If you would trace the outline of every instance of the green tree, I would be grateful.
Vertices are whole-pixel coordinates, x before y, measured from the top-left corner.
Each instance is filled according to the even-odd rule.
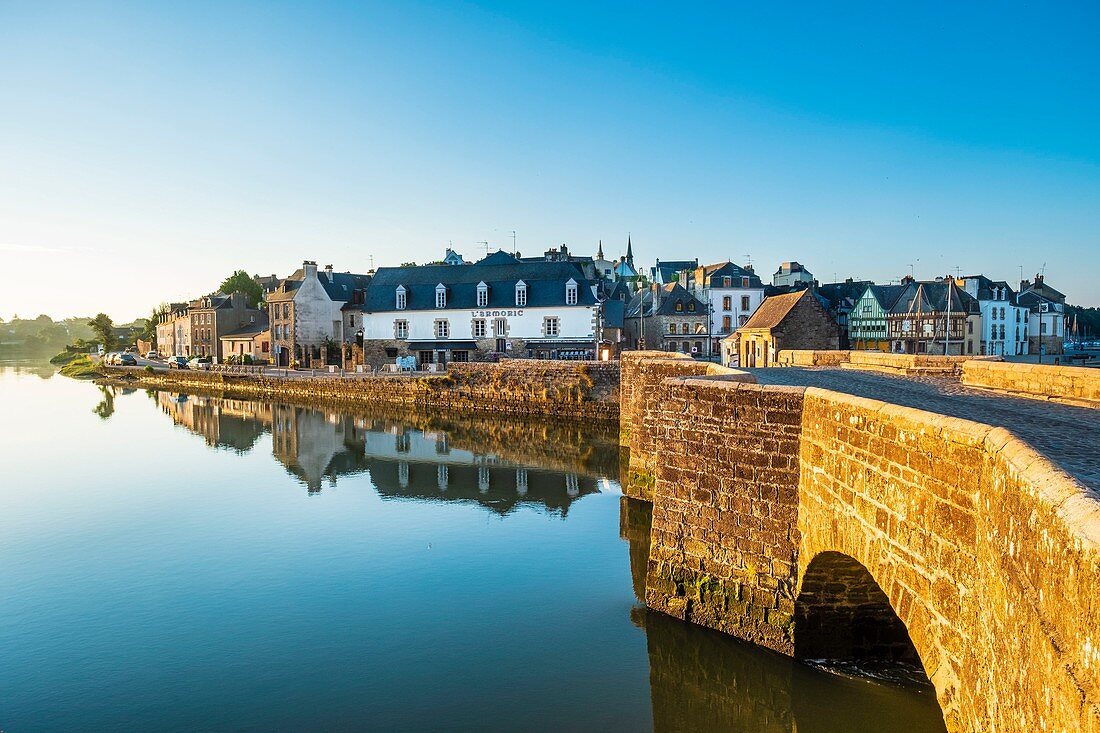
[[[166,303],[161,303],[152,310],[150,315],[147,319],[142,334],[142,339],[151,342],[155,340],[156,334],[156,328],[160,321],[161,316],[169,312],[170,306]]]
[[[104,313],[100,313],[88,322],[88,326],[92,329],[96,336],[102,344],[105,350],[109,350],[113,348],[115,344],[115,338],[113,332],[114,325],[112,319]]]
[[[223,294],[231,294],[235,292],[239,292],[245,295],[249,307],[257,307],[263,297],[263,287],[257,282],[245,270],[237,270],[222,282],[219,289]]]

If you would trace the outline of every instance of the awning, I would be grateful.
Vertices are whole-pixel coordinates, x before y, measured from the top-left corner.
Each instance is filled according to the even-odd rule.
[[[409,351],[429,351],[452,350],[476,350],[477,346],[475,342],[471,341],[409,341],[407,347]]]
[[[545,339],[543,340],[527,340],[525,344],[525,348],[530,349],[595,349],[595,340],[579,340]]]

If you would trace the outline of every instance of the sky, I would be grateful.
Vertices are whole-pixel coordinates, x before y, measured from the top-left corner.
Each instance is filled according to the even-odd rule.
[[[107,313],[119,321],[145,315],[157,304],[211,293],[232,270],[286,276],[307,259],[351,271],[441,258],[448,245],[472,259],[498,247],[533,255],[565,242],[573,253],[620,255],[631,236],[636,262],[648,266],[655,258],[750,263],[767,279],[783,260],[798,260],[822,282],[849,277],[887,282],[912,272],[919,278],[979,272],[1014,283],[1040,272],[1073,303],[1100,306],[1100,4],[1081,3],[648,3],[402,2],[112,3],[0,0],[0,273],[0,318]]]

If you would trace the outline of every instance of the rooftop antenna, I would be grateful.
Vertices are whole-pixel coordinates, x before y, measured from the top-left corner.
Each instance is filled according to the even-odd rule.
[[[369,254],[370,265],[370,267],[373,271],[374,267],[374,257],[372,253],[370,256]]]
[[[476,243],[486,246],[485,247],[487,257],[489,253],[489,242],[487,241],[480,241]]]
[[[1048,263],[1044,262],[1041,268],[1040,273],[1041,274],[1045,277],[1045,271],[1047,264]]]
[[[956,265],[955,268],[956,279],[960,278],[960,267]]]
[[[516,230],[512,230],[512,235],[513,245],[512,252],[513,256],[516,256],[517,245],[516,244]]]
[[[745,256],[747,265],[751,265],[752,264],[751,255],[752,254],[746,253]]]
[[[1020,280],[1022,284],[1023,281],[1023,266],[1021,263],[1019,266],[1020,276]]]

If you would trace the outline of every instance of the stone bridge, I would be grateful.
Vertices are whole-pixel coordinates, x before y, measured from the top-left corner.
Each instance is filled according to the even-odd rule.
[[[755,376],[657,352],[636,352],[622,357],[621,434],[630,451],[623,491],[653,502],[651,540],[645,580],[645,603],[653,608],[799,658],[911,664],[928,675],[950,731],[1100,731],[1100,503],[1096,494],[1100,415],[1096,410],[979,392],[948,382],[825,370],[779,369]],[[860,394],[889,398],[893,404]]]

